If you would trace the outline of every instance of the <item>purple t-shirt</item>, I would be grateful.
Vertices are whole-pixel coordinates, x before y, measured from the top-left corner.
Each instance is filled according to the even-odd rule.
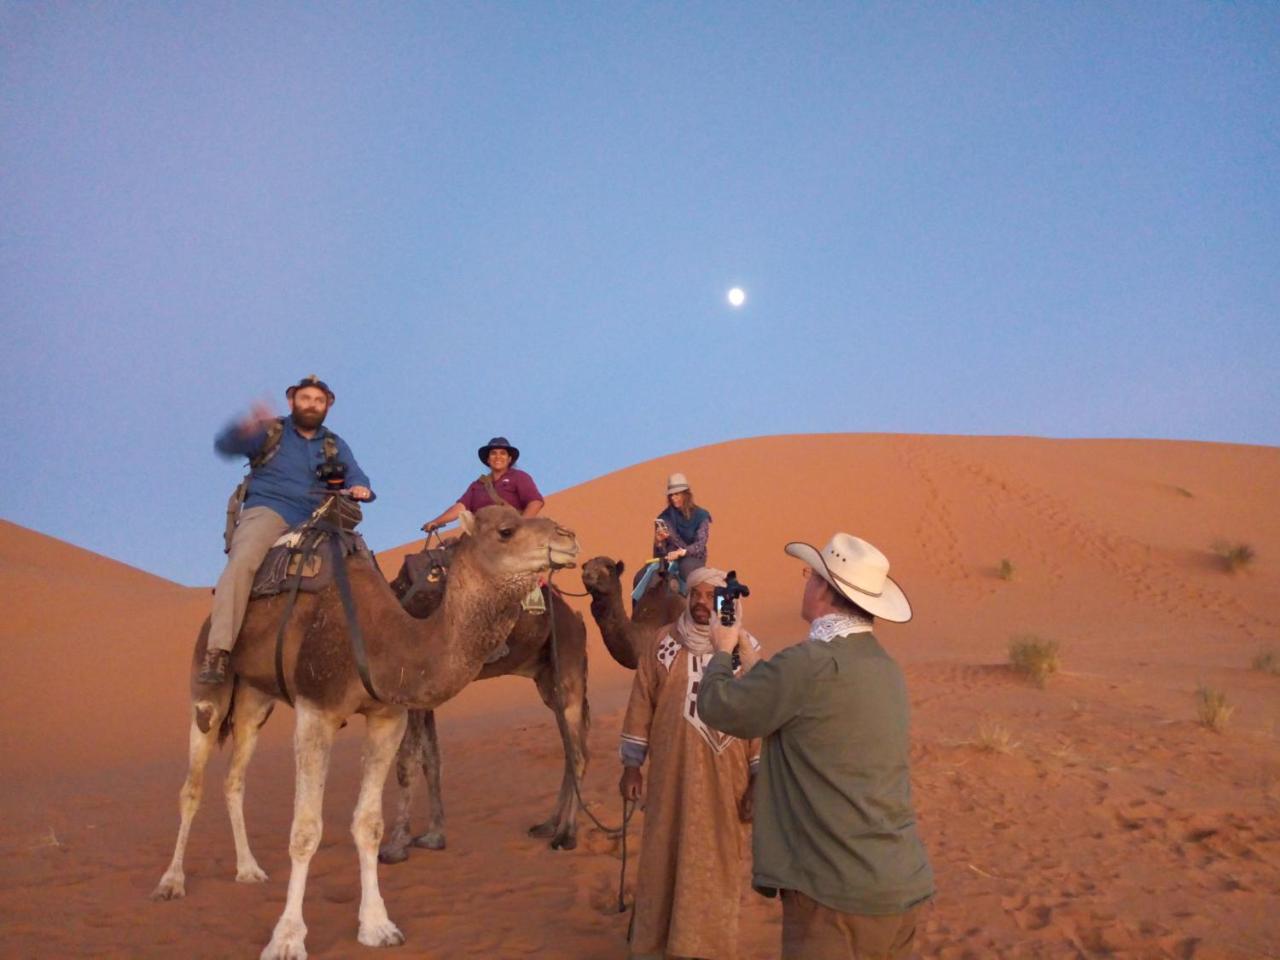
[[[522,513],[530,502],[544,500],[532,477],[524,471],[512,468],[493,484],[500,498]],[[459,500],[469,511],[474,512],[480,509],[494,504],[482,480],[473,481]]]

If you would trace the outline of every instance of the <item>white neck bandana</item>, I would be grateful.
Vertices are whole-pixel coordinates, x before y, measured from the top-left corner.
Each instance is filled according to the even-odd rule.
[[[837,637],[857,633],[871,632],[873,628],[873,618],[866,616],[860,616],[834,612],[812,620],[808,639],[826,643]]]

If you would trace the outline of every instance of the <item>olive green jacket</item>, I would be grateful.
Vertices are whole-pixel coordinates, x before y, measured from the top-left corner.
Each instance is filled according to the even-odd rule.
[[[755,791],[753,887],[770,897],[780,889],[794,889],[833,909],[852,914],[882,915],[902,912],[934,895],[933,873],[916,831],[908,766],[908,699],[902,671],[871,633],[854,633],[824,642],[806,641],[782,651],[735,680],[729,655],[718,652],[708,664],[698,695],[698,712],[708,725],[739,738],[765,738]]]

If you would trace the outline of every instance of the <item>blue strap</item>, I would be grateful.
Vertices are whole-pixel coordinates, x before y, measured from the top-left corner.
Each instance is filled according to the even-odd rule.
[[[633,603],[637,602],[644,596],[653,577],[657,573],[661,560],[656,560],[649,563],[646,567],[632,594]]]

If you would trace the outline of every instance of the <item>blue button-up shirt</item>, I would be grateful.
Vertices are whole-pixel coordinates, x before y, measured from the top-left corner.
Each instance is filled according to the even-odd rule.
[[[304,521],[320,505],[325,488],[315,475],[316,467],[324,462],[324,436],[330,432],[323,425],[310,440],[299,434],[291,417],[286,417],[278,449],[267,463],[252,470],[245,508],[265,506],[274,511],[291,526]],[[249,437],[243,435],[234,421],[215,438],[215,450],[226,457],[245,456],[251,458],[261,450],[267,437],[266,427]],[[346,486],[372,487],[368,478],[359,466],[346,442],[333,433],[337,446],[337,459],[346,466]]]

